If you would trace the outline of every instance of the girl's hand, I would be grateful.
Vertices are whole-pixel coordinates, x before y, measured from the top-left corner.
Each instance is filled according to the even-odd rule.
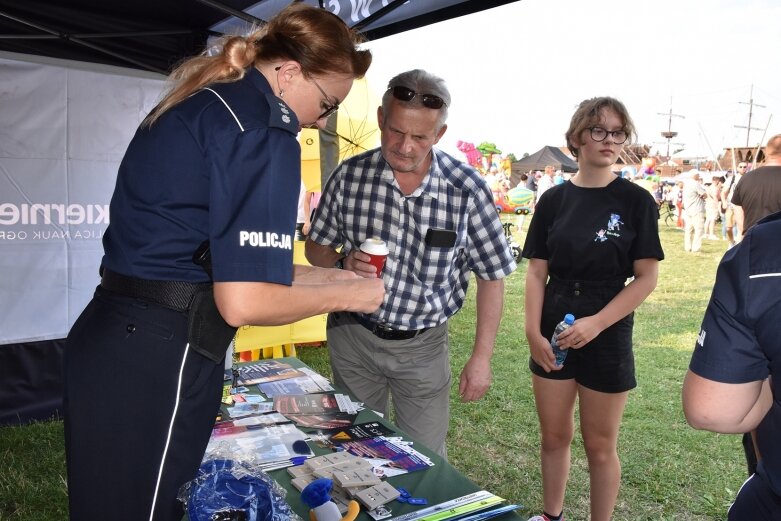
[[[555,356],[549,341],[540,334],[536,334],[533,338],[527,338],[529,343],[530,353],[533,360],[547,372],[556,371],[561,370],[562,366],[557,366],[555,362]]]
[[[600,334],[603,329],[596,318],[593,316],[588,316],[576,320],[573,325],[561,333],[558,337],[559,346],[563,348],[568,348],[579,349],[583,347]]]

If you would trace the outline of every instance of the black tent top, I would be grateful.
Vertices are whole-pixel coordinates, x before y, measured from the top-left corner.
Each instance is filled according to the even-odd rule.
[[[578,171],[578,163],[562,152],[559,148],[550,146],[545,146],[533,154],[511,164],[511,171],[510,182],[512,187],[519,183],[521,174],[534,170],[542,170],[549,165],[554,167],[554,169],[564,172],[574,173]]]
[[[290,0],[0,0],[0,51],[29,54],[119,66],[165,73],[184,58],[197,54],[203,50],[209,36],[229,32],[234,33],[256,22],[264,21],[289,4]],[[368,7],[354,8],[351,0],[302,0],[308,4],[331,10],[371,40],[509,3],[516,0],[391,0],[384,8],[380,1],[368,3]]]

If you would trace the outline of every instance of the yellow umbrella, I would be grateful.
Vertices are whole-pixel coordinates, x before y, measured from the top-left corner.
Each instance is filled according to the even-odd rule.
[[[330,174],[335,165],[329,165],[327,160],[321,161],[322,154],[331,155],[337,162],[379,146],[379,132],[376,115],[376,110],[381,101],[364,78],[355,81],[349,94],[341,104],[338,112],[332,117],[326,129],[319,131],[315,129],[303,129],[299,135],[302,153],[302,178],[307,190],[319,190],[321,184]],[[323,146],[335,148],[323,151]],[[334,118],[336,123],[334,128]]]

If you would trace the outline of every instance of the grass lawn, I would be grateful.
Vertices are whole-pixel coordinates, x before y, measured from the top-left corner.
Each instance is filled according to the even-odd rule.
[[[667,259],[660,264],[660,280],[656,290],[636,312],[634,343],[639,387],[630,393],[618,444],[624,472],[614,520],[725,520],[726,509],[745,478],[745,466],[739,437],[695,431],[686,424],[680,404],[681,386],[725,242],[706,241],[701,252],[693,254],[683,252],[681,231],[661,225],[660,234]],[[523,287],[526,263],[507,279],[504,315],[493,360],[494,384],[483,401],[464,404],[457,399],[457,378],[471,351],[474,332],[474,287],[470,290],[468,303],[451,321],[450,333],[454,380],[448,449],[451,463],[480,486],[514,502],[529,506],[522,516],[541,510],[538,425],[527,364],[528,351],[523,333]],[[61,422],[56,421],[23,427],[0,428],[0,520],[59,520],[67,518],[67,507]],[[588,472],[581,439],[576,435],[565,508],[568,520],[586,520],[588,510]],[[299,358],[326,376],[330,376],[326,348],[299,348]],[[503,216],[514,221],[522,217]]]

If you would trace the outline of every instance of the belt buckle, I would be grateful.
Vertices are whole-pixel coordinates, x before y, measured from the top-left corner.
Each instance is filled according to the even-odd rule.
[[[379,337],[379,338],[388,339],[393,335],[394,331],[391,327],[386,324],[375,323],[372,333]]]

